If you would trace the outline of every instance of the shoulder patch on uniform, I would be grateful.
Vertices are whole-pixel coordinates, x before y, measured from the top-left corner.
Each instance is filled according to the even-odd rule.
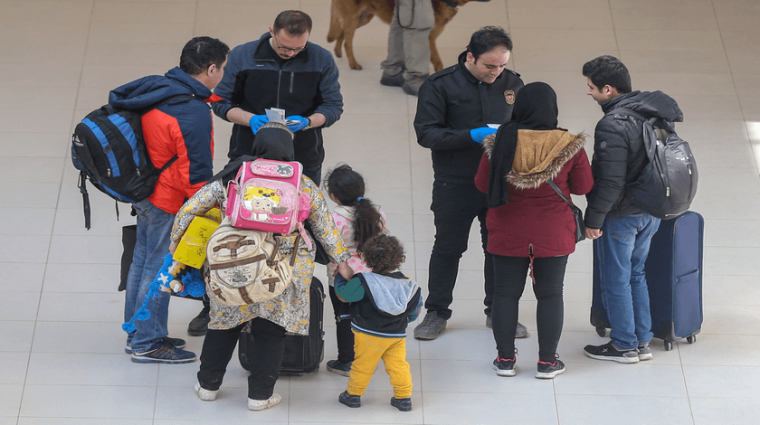
[[[458,65],[455,65],[437,72],[429,77],[428,79],[433,81],[445,75],[451,74],[457,70]]]
[[[520,74],[514,71],[509,69],[505,69],[505,71],[506,71],[513,74],[514,75],[518,77],[520,77]]]

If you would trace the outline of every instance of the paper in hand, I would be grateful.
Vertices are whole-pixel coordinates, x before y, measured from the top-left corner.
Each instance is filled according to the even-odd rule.
[[[266,114],[268,118],[269,122],[274,122],[287,125],[291,125],[291,123],[287,123],[285,119],[285,110],[278,108],[270,108],[265,110]]]

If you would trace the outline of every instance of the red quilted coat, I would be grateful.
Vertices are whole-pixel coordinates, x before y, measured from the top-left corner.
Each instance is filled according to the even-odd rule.
[[[577,136],[561,130],[542,131],[530,130],[519,130],[517,149],[512,170],[506,178],[509,185],[509,202],[501,207],[489,209],[487,214],[488,242],[488,252],[501,256],[524,257],[547,257],[568,255],[575,251],[575,222],[571,209],[546,182],[551,178],[569,199],[571,194],[583,195],[589,192],[594,184],[588,159],[583,146],[585,139],[583,134]],[[489,158],[493,149],[493,135],[483,142],[485,153],[481,160],[475,183],[480,191],[487,193],[490,168]]]
[[[140,110],[175,95],[193,95],[194,99],[181,98],[162,105],[142,116],[142,128],[149,156],[155,168],[161,168],[175,155],[179,158],[161,174],[157,182],[153,194],[147,199],[156,207],[170,214],[176,214],[186,199],[191,197],[212,175],[214,142],[212,118],[210,108],[206,102],[214,102],[222,100],[200,82],[183,71],[178,66],[161,76],[148,76],[126,84],[112,91],[109,96],[109,103],[118,108],[133,110]]]

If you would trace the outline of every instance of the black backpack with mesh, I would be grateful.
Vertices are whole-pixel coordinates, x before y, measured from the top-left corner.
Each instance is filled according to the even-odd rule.
[[[647,117],[627,108],[617,108],[614,113],[624,112],[642,123],[643,140],[649,162],[636,180],[626,186],[626,195],[633,204],[655,217],[662,219],[673,218],[688,210],[696,194],[698,182],[698,171],[696,161],[688,143],[677,135],[674,124],[657,117]]]

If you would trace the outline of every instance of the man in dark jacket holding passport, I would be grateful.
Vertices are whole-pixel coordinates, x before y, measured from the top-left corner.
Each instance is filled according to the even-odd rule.
[[[321,128],[334,124],[342,114],[343,102],[338,81],[338,69],[330,52],[308,40],[312,29],[312,20],[305,12],[290,10],[279,13],[272,27],[259,40],[246,43],[236,47],[230,52],[227,73],[215,92],[224,99],[213,106],[216,115],[234,124],[230,144],[229,158],[234,159],[244,155],[257,155],[255,135],[268,120],[265,109],[276,108],[285,110],[290,130],[295,133],[294,143],[295,159],[303,165],[305,174],[319,186],[324,152]]]

